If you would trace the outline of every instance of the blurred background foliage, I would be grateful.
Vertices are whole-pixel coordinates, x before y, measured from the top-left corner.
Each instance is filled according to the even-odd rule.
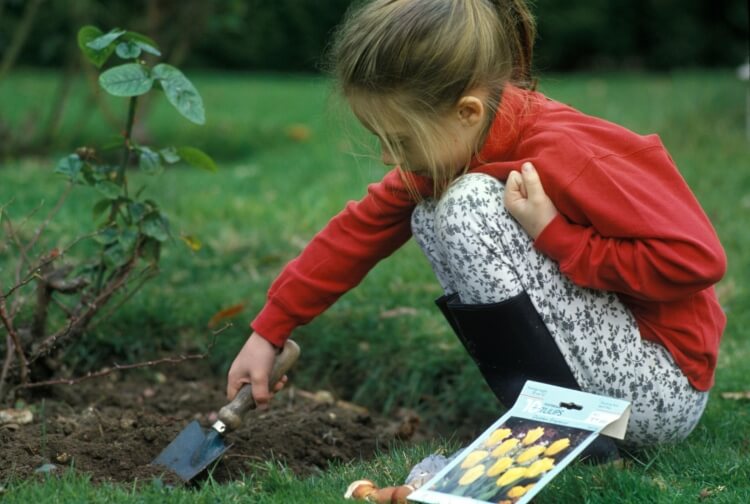
[[[294,72],[316,72],[320,67],[320,57],[334,27],[340,20],[352,0],[35,0],[0,0],[0,59],[7,60],[9,55],[27,65],[63,66],[70,57],[77,57],[74,34],[82,24],[95,24],[106,30],[118,26],[147,34],[156,40],[174,64],[202,67]],[[533,6],[540,32],[537,48],[537,68],[543,72],[588,69],[635,69],[662,70],[680,67],[736,66],[747,58],[748,13],[746,0],[707,1],[703,0],[535,0]]]
[[[0,204],[13,200],[13,214],[20,219],[60,190],[60,181],[52,176],[53,156],[81,145],[106,145],[125,123],[125,101],[100,93],[94,67],[81,61],[75,35],[81,25],[94,24],[107,31],[115,26],[148,34],[158,42],[167,61],[186,70],[206,102],[207,124],[204,128],[180,120],[163,97],[143,100],[134,134],[138,142],[198,146],[222,162],[217,175],[178,169],[165,171],[165,184],[143,182],[169,211],[175,233],[199,237],[204,246],[198,251],[176,246],[163,250],[161,279],[151,284],[103,326],[90,333],[65,356],[71,368],[80,373],[112,361],[136,361],[206,340],[206,322],[221,309],[241,304],[247,308],[214,349],[210,360],[218,368],[226,368],[247,334],[247,323],[265,301],[266,289],[279,270],[347,200],[360,197],[365,184],[382,176],[373,139],[347,113],[330,106],[330,81],[316,75],[333,29],[353,0],[0,0]],[[723,390],[744,390],[748,352],[743,329],[750,324],[749,291],[742,282],[750,270],[750,236],[744,230],[750,210],[750,172],[713,168],[748,166],[744,108],[747,83],[738,80],[733,69],[747,58],[748,13],[745,0],[536,0],[533,7],[540,26],[536,60],[542,91],[585,112],[613,120],[640,133],[659,132],[716,225],[730,255],[730,271],[722,288],[723,302],[733,314],[725,340],[720,385]],[[306,363],[296,371],[301,386],[325,388],[340,396],[383,411],[406,405],[418,405],[437,425],[472,428],[494,418],[497,404],[486,389],[475,386],[481,379],[437,313],[431,300],[441,293],[416,244],[400,250],[401,260],[384,262],[322,317],[294,334],[306,348]],[[88,223],[96,194],[73,197],[48,229],[49,243],[63,243]],[[0,240],[0,274],[16,251]],[[711,402],[717,412],[730,407]],[[578,72],[560,78],[558,71]],[[726,415],[713,414],[716,424]]]

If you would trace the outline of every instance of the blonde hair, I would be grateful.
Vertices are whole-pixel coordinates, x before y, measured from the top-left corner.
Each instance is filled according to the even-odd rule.
[[[374,0],[351,8],[337,31],[330,55],[330,65],[344,97],[374,97],[380,105],[359,110],[358,114],[380,138],[384,149],[401,162],[402,169],[409,170],[403,147],[386,136],[383,118],[389,114],[408,127],[415,145],[425,160],[434,184],[434,192],[438,197],[456,176],[455,172],[440,166],[433,153],[446,140],[435,125],[437,119],[448,113],[467,90],[486,89],[489,97],[485,106],[489,112],[480,141],[488,131],[498,107],[502,87],[509,82],[524,88],[533,88],[531,69],[535,31],[534,20],[524,0]],[[467,146],[466,169],[471,158],[482,145]],[[416,193],[412,179],[404,174],[404,180],[412,193]]]

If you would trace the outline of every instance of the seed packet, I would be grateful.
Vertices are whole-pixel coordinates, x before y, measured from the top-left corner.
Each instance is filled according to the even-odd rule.
[[[411,501],[433,504],[482,503],[524,504],[528,502],[587,446],[602,434],[623,440],[630,412],[630,402],[559,387],[528,380],[513,407],[494,423],[429,481],[407,498]]]

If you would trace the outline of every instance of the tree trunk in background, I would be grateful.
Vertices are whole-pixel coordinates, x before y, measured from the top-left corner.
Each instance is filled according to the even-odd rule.
[[[2,80],[13,66],[29,34],[39,8],[43,0],[30,0],[27,4],[22,18],[14,33],[11,43],[0,64],[0,80]],[[1,11],[4,2],[0,4]]]

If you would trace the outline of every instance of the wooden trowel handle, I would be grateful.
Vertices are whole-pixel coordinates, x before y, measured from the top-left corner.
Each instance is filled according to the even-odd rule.
[[[249,410],[255,408],[255,403],[252,393],[252,388],[250,384],[245,384],[239,391],[233,400],[222,408],[218,413],[218,419],[225,424],[227,431],[232,431],[238,428],[241,424],[243,415]],[[300,352],[299,346],[292,340],[287,340],[281,352],[276,358],[269,379],[269,389],[272,389],[275,384],[285,375],[298,359]]]

